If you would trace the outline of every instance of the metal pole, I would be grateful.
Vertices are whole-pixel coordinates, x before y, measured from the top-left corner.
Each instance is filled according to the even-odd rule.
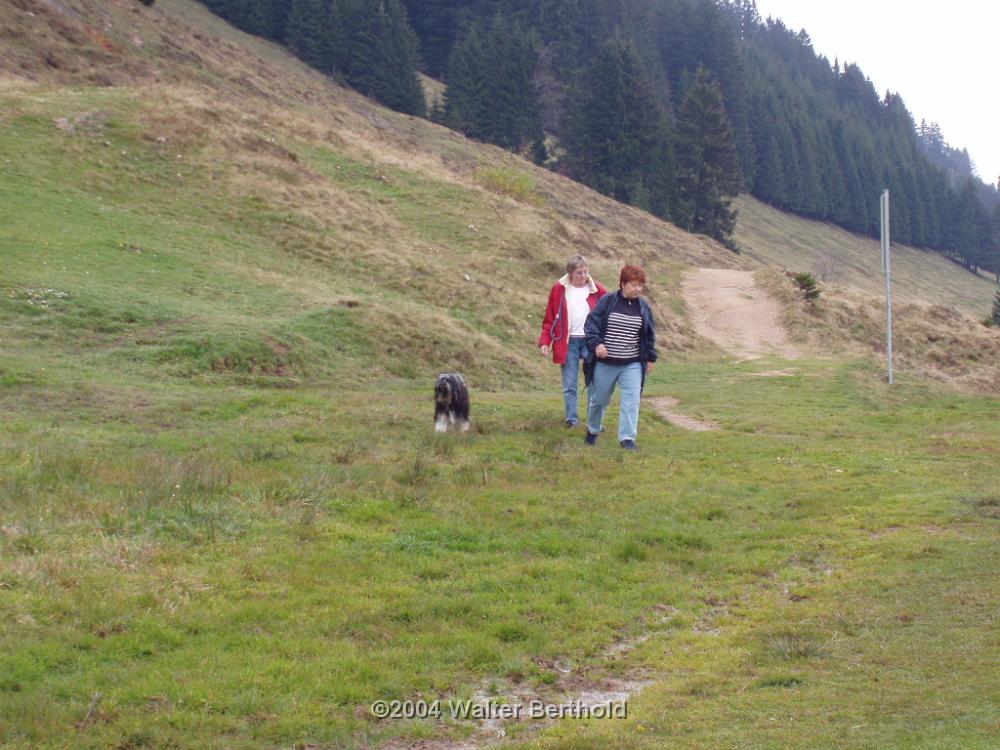
[[[890,237],[890,208],[889,189],[884,189],[881,198],[881,229],[882,263],[886,281],[887,319],[887,349],[888,371],[888,383],[893,385],[893,343],[892,320],[892,301]]]

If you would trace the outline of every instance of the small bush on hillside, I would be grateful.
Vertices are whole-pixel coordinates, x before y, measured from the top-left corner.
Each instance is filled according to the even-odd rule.
[[[198,337],[179,337],[159,344],[151,354],[153,361],[166,366],[169,373],[179,377],[190,377],[211,373],[218,375],[260,375],[286,377],[300,374],[302,363],[300,355],[292,350],[289,344],[267,336],[225,332],[218,332]]]
[[[990,316],[987,320],[987,325],[996,326],[1000,325],[1000,288],[998,288],[993,303],[992,311]]]
[[[813,303],[818,299],[822,291],[813,275],[807,272],[803,272],[794,274],[793,278],[803,294],[803,299]]]
[[[536,206],[544,204],[542,197],[537,193],[535,180],[527,173],[507,168],[487,168],[481,167],[476,169],[475,176],[478,182],[488,189],[508,196],[516,200]]]

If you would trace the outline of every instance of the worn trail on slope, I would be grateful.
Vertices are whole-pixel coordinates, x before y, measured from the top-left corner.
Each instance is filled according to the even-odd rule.
[[[667,396],[662,397],[652,397],[647,400],[656,412],[672,424],[693,431],[714,431],[719,429],[719,425],[715,422],[702,420],[684,414],[675,408],[679,403],[678,399]]]
[[[684,274],[682,281],[682,294],[690,312],[690,318],[698,334],[710,340],[725,351],[746,360],[769,356],[777,356],[787,359],[797,359],[801,354],[789,341],[780,321],[781,308],[779,303],[756,285],[751,271],[702,268]]]

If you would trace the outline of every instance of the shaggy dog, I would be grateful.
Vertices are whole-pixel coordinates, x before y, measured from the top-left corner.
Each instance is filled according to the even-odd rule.
[[[440,374],[436,380],[435,393],[435,432],[446,432],[453,425],[458,432],[466,432],[469,428],[469,419],[470,403],[469,392],[463,377],[458,373]]]

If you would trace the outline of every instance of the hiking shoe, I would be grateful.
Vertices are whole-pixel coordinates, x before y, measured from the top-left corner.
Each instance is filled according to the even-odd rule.
[[[634,440],[626,439],[627,440],[622,440],[620,444],[623,449],[635,451],[637,447]]]
[[[579,424],[578,420],[566,419],[564,423],[566,428],[573,428],[578,426]]]
[[[598,435],[590,432],[589,428],[585,437],[584,441],[586,445],[592,446],[596,445]]]

